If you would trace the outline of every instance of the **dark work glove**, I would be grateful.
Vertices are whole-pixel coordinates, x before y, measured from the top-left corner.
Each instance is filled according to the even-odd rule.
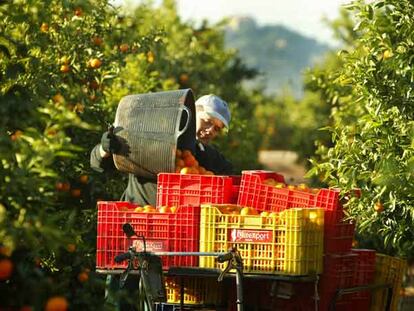
[[[119,140],[113,132],[114,131],[109,130],[103,134],[101,140],[101,144],[102,148],[105,152],[115,154],[120,151],[121,147],[121,144]]]

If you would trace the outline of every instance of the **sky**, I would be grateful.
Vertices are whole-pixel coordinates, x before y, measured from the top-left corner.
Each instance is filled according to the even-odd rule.
[[[321,21],[325,17],[331,20],[338,16],[341,5],[351,2],[351,0],[176,0],[180,16],[185,20],[192,20],[196,22],[206,19],[213,23],[218,21],[225,17],[236,15],[253,17],[259,25],[281,25],[324,43],[333,44],[332,31]],[[117,0],[116,3],[130,2],[139,4],[140,0]],[[153,3],[160,3],[162,0],[157,0]]]
[[[186,20],[191,19],[196,21],[204,19],[215,22],[227,16],[235,15],[250,16],[256,19],[258,25],[280,24],[324,43],[329,43],[333,40],[331,31],[322,21],[323,17],[333,19],[337,17],[341,5],[351,2],[351,0],[203,0],[177,0],[179,14]]]

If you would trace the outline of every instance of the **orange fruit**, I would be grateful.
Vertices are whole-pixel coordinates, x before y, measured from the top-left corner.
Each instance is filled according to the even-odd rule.
[[[376,202],[374,206],[374,210],[378,213],[380,213],[384,211],[384,207],[382,203],[378,201],[379,202]]]
[[[103,42],[102,38],[101,38],[98,36],[94,36],[92,39],[92,43],[95,45],[100,46]]]
[[[72,243],[69,243],[67,246],[67,251],[71,253],[75,252],[76,250],[76,245]]]
[[[85,271],[83,271],[79,273],[77,277],[77,278],[80,283],[84,283],[88,281],[89,277],[89,274]]]
[[[180,83],[185,84],[188,82],[189,78],[188,74],[184,73],[182,73],[179,77],[179,79]]]
[[[170,212],[170,208],[167,206],[162,206],[158,208],[158,212],[161,213],[168,213]]]
[[[67,56],[62,56],[60,59],[60,63],[65,64],[69,64],[69,57]]]
[[[48,32],[49,28],[49,25],[46,23],[42,23],[40,27],[40,30],[43,32]]]
[[[198,170],[200,175],[204,175],[206,173],[206,169],[204,167],[200,166],[199,168],[198,166]]]
[[[182,153],[182,158],[185,158],[189,156],[192,156],[192,154],[190,150],[183,150]]]
[[[269,216],[269,212],[265,211],[262,211],[260,214],[261,217],[268,217]]]
[[[68,308],[68,303],[65,297],[61,296],[56,296],[49,298],[47,302],[45,307],[45,311],[66,311]]]
[[[81,8],[76,8],[74,14],[79,17],[82,16],[83,13]]]
[[[124,53],[128,51],[129,49],[129,45],[126,43],[124,43],[119,46],[119,50]]]
[[[176,152],[176,158],[181,158],[182,156],[182,151],[179,149],[177,149]]]
[[[156,212],[155,206],[154,208],[152,205],[146,205],[144,206],[143,207],[143,212],[145,213]]]
[[[13,269],[13,263],[10,259],[6,258],[0,260],[0,280],[5,280],[9,279],[12,273]]]
[[[383,54],[383,58],[386,59],[388,59],[392,57],[393,55],[392,51],[388,50],[385,50]]]
[[[71,187],[69,183],[68,182],[64,182],[66,183],[63,183],[62,190],[63,191],[67,192],[69,191]]]
[[[79,103],[75,104],[75,105],[73,109],[74,112],[83,113],[85,108],[86,107],[82,104]]]
[[[297,188],[299,190],[304,191],[308,191],[309,189],[309,188],[306,184],[302,183],[298,185]]]
[[[64,97],[59,93],[55,94],[52,98],[53,102],[58,103],[64,103],[65,101]]]
[[[89,179],[88,175],[84,175],[86,174],[82,175],[79,177],[79,181],[84,184],[87,184],[88,183],[88,179]]]
[[[176,167],[184,167],[185,165],[185,164],[184,160],[180,159],[176,159],[175,163]]]
[[[188,167],[195,166],[196,163],[198,163],[196,159],[195,160],[194,156],[190,155],[184,158],[184,162],[185,166],[190,166]]]
[[[63,191],[64,185],[65,184],[61,182],[57,182],[55,185],[55,189],[58,191]]]
[[[94,58],[90,60],[89,63],[90,67],[93,67],[91,68],[97,69],[97,68],[101,67],[102,63],[102,61],[101,60],[97,58]]]
[[[147,51],[147,60],[149,63],[153,63],[155,59],[155,57],[153,53],[154,52],[149,51],[148,53]]]
[[[144,210],[144,208],[139,206],[135,208],[134,211],[134,212],[138,212],[142,213]]]
[[[207,170],[205,171],[205,175],[214,175],[214,172]]]
[[[15,141],[20,138],[23,133],[22,131],[18,130],[10,136],[10,139],[13,141]]]
[[[64,64],[60,67],[60,71],[63,73],[66,73],[70,71],[70,66],[66,64]]]
[[[81,189],[72,189],[71,191],[71,195],[72,197],[76,197],[77,198],[81,196]]]
[[[240,215],[246,216],[244,215],[249,215],[249,207],[243,207],[240,211]]]
[[[192,173],[192,169],[189,167],[183,167],[180,171],[181,174],[190,174]]]

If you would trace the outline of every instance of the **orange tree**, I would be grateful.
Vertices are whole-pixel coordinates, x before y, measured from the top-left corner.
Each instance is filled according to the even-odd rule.
[[[221,137],[218,143],[222,151],[232,160],[237,170],[258,167],[256,154],[260,139],[257,129],[257,122],[251,116],[258,102],[253,95],[242,88],[242,81],[253,77],[256,73],[242,64],[235,51],[226,50],[224,44],[224,32],[225,22],[214,25],[206,23],[196,27],[190,22],[183,22],[178,15],[175,2],[171,0],[166,0],[159,7],[155,7],[151,4],[143,4],[137,7],[125,10],[122,20],[127,38],[146,38],[154,32],[155,25],[157,25],[157,33],[153,40],[149,40],[147,47],[138,51],[135,47],[119,44],[119,48],[127,49],[130,53],[127,59],[127,63],[111,89],[112,99],[106,108],[114,116],[117,103],[121,97],[127,94],[140,93],[185,88],[191,88],[194,92],[196,98],[209,93],[214,93],[224,98],[229,102],[233,118],[229,135]],[[238,157],[231,157],[235,150],[244,150]]]
[[[236,165],[255,164],[254,134],[246,129],[254,127],[254,122],[247,121],[255,103],[240,86],[241,80],[254,74],[240,63],[235,53],[224,50],[223,35],[219,25],[211,27],[206,24],[198,28],[180,21],[176,12],[174,2],[167,1],[158,10],[144,4],[131,13],[121,15],[104,0],[84,1],[32,1],[1,3],[0,8],[0,102],[1,121],[0,208],[0,276],[1,308],[31,306],[37,310],[57,304],[83,310],[102,308],[103,280],[93,273],[96,231],[96,199],[117,200],[124,186],[117,177],[95,175],[89,168],[89,153],[94,144],[98,142],[107,122],[111,122],[118,101],[124,94],[190,87],[199,95],[209,92],[217,93],[232,103],[235,119],[232,132],[237,135],[224,137],[222,144],[228,152],[240,145],[244,150]]]
[[[84,1],[51,1],[30,0],[4,2],[0,3],[0,112],[2,116],[0,123],[0,148],[1,152],[0,173],[0,215],[1,267],[7,267],[0,280],[0,309],[8,307],[17,308],[25,306],[40,310],[52,296],[59,296],[49,301],[49,305],[70,303],[70,307],[75,310],[99,309],[103,295],[102,281],[90,272],[94,266],[95,228],[95,202],[98,197],[111,199],[114,190],[97,181],[93,192],[89,190],[93,177],[89,173],[89,154],[91,139],[96,137],[93,130],[100,131],[106,116],[103,103],[107,100],[106,89],[110,85],[124,63],[125,54],[113,46],[115,34],[120,34],[116,10],[104,0]],[[145,48],[145,40],[138,44],[139,38],[127,43]]]
[[[353,30],[346,23],[342,28],[342,34],[345,39],[355,39],[338,55],[342,66],[314,72],[313,86],[332,107],[330,131],[333,145],[319,145],[318,156],[313,159],[314,166],[309,173],[321,177],[332,186],[339,186],[345,193],[353,188],[361,188],[363,195],[360,199],[352,198],[347,206],[348,215],[357,221],[361,245],[371,247],[390,254],[410,257],[414,256],[413,229],[414,222],[413,205],[414,183],[414,120],[413,89],[413,42],[412,37],[414,26],[412,19],[414,7],[411,1],[383,0],[369,3],[355,2],[349,6],[353,22]]]

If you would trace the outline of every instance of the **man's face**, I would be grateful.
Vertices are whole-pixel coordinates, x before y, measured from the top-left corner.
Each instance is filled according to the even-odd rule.
[[[196,128],[196,133],[197,139],[203,143],[203,144],[207,144],[209,143],[217,137],[224,127],[224,125],[222,121],[216,118],[208,116],[207,114],[202,113],[197,117]]]

